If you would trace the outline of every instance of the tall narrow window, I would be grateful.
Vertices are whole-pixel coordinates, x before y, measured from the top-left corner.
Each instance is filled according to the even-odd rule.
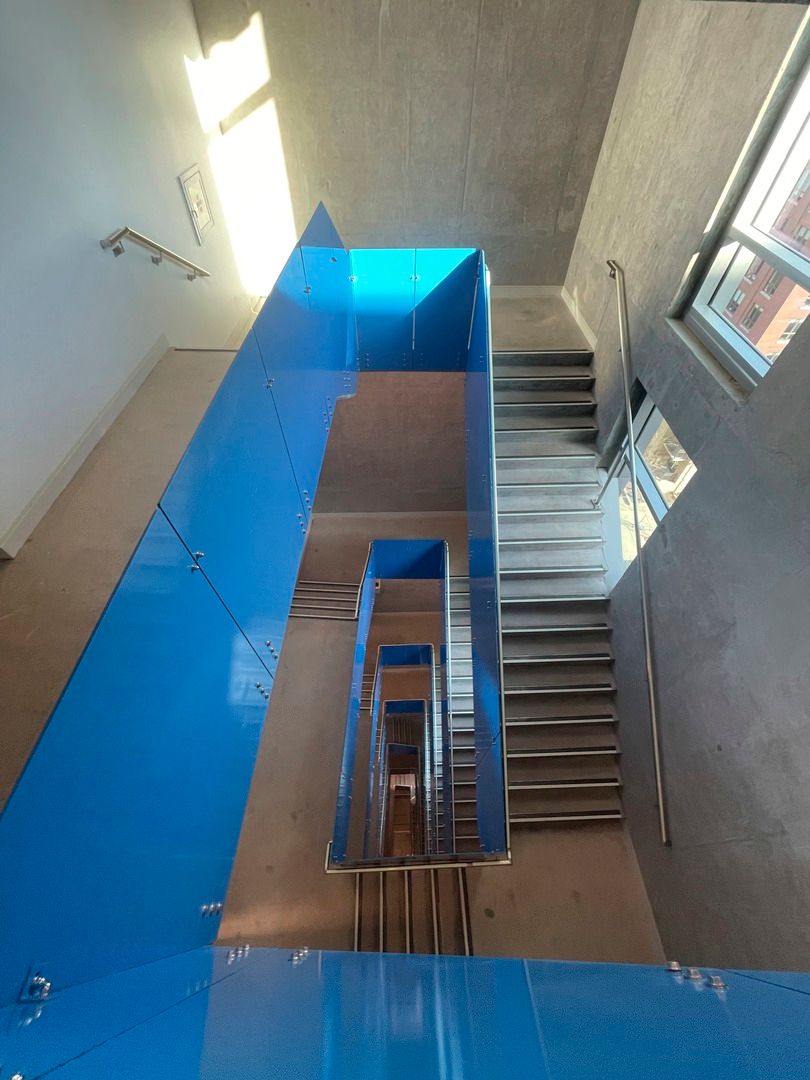
[[[802,79],[739,206],[731,224],[684,319],[741,384],[751,389],[766,373],[810,313],[810,115],[810,71]]]
[[[640,536],[643,547],[695,474],[696,467],[661,412],[648,396],[637,411],[634,421]],[[611,588],[636,555],[636,544],[631,483],[626,439],[609,471],[602,498],[605,514],[606,556],[608,566],[607,581]]]

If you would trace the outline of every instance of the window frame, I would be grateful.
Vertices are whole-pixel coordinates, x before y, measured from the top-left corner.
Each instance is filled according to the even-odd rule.
[[[633,421],[634,442],[636,447],[636,477],[640,491],[646,502],[657,527],[671,507],[666,501],[656,481],[643,456],[644,449],[662,422],[668,422],[650,396],[646,395],[634,414]],[[628,440],[626,435],[608,471],[604,484],[605,490],[610,481],[619,478],[624,468],[629,468],[628,453]],[[645,443],[645,435],[649,436]]]
[[[810,291],[810,250],[793,250],[768,232],[784,204],[803,179],[810,159],[810,71],[809,67],[802,77],[715,253],[683,317],[686,324],[746,390],[753,390],[773,366],[746,337],[719,314],[746,278],[745,271],[752,257],[762,260],[796,284]],[[800,197],[807,198],[806,189]]]

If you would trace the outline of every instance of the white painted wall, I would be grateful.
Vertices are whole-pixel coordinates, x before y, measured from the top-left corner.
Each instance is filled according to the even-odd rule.
[[[249,302],[238,273],[208,160],[209,137],[202,133],[183,58],[198,58],[201,52],[190,4],[184,0],[0,0],[0,531],[0,550],[13,554],[154,363],[170,345],[222,347],[249,315]],[[212,278],[189,282],[178,267],[152,265],[147,252],[133,247],[118,259],[99,247],[99,239],[126,223],[209,269]],[[199,248],[176,176],[196,161],[202,166],[216,223]]]

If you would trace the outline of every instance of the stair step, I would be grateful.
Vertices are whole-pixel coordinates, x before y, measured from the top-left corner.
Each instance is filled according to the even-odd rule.
[[[569,479],[557,480],[530,481],[526,480],[511,480],[506,479],[497,481],[497,487],[499,491],[503,489],[527,489],[539,492],[588,488],[597,490],[600,486],[598,480],[573,480]]]
[[[541,597],[533,596],[521,596],[507,597],[501,596],[501,607],[512,607],[518,605],[537,605],[567,603],[565,604],[583,603],[604,598],[604,595],[595,593],[590,595],[581,594],[577,595],[569,593]]]
[[[521,636],[537,634],[571,634],[601,632],[610,633],[612,628],[606,623],[580,624],[573,623],[569,625],[523,626],[507,628],[503,628],[502,633],[506,635],[512,635]]]
[[[548,575],[527,580],[520,578],[505,578],[500,580],[500,595],[503,609],[519,604],[543,604],[583,597],[604,598],[606,594],[604,571],[596,573],[582,573],[575,576],[562,576]]]
[[[586,684],[571,686],[559,686],[555,685],[543,687],[516,688],[510,687],[505,688],[504,694],[507,699],[529,696],[539,696],[551,694],[560,695],[574,694],[579,695],[610,693],[616,689],[614,683],[610,680],[603,683],[593,684]]]
[[[609,663],[613,660],[612,653],[576,654],[552,656],[514,656],[504,657],[503,662],[504,666],[556,665],[561,664],[573,664],[603,662]]]
[[[507,750],[507,759],[551,759],[577,757],[617,757],[622,754],[617,746],[594,746],[592,747],[573,747],[517,750]]]
[[[622,786],[621,779],[617,777],[607,777],[594,779],[589,778],[565,780],[545,779],[518,781],[508,783],[509,792],[533,791],[538,790],[548,791],[559,790],[618,789]]]
[[[597,426],[590,415],[580,415],[574,412],[569,415],[549,414],[548,409],[537,408],[530,412],[528,406],[523,406],[523,411],[514,416],[510,410],[498,412],[498,406],[495,412],[495,435],[502,440],[507,436],[519,436],[551,434],[558,435],[563,434],[572,440],[584,438],[596,438]],[[586,406],[570,403],[568,410],[583,410]]]
[[[595,485],[591,488],[577,489],[566,486],[558,490],[540,493],[527,489],[513,488],[499,489],[497,499],[498,516],[520,512],[530,515],[552,511],[575,511],[582,510],[593,511],[593,496],[597,489]],[[601,510],[597,509],[601,520]]]
[[[558,510],[553,513],[539,514],[526,513],[506,514],[498,514],[499,541],[524,541],[531,542],[547,540],[566,541],[587,539],[602,542],[602,517],[598,514],[573,512],[569,510]]]
[[[543,566],[530,568],[522,567],[509,567],[500,569],[500,577],[508,579],[522,579],[561,575],[581,575],[585,574],[602,575],[606,574],[606,569],[602,564],[577,566]]]
[[[594,378],[592,367],[588,364],[573,364],[569,366],[553,365],[538,365],[516,367],[510,372],[503,369],[508,366],[493,363],[493,383],[496,393],[502,389],[574,389],[589,390],[593,386]]]
[[[560,426],[568,426],[568,421],[575,417],[590,417],[597,406],[593,395],[586,391],[561,390],[563,391],[513,390],[494,390],[494,404],[496,427],[499,419],[504,422],[502,426],[510,427],[519,420],[517,426],[524,427],[524,421],[532,421],[530,426],[534,427],[534,422],[542,417],[555,418]]]
[[[546,366],[551,365],[564,367],[590,365],[593,358],[592,350],[585,348],[568,350],[551,349],[547,350],[498,350],[493,352],[493,372],[499,375],[508,373],[507,369],[514,368],[519,375],[534,366]]]
[[[614,700],[614,689],[604,690],[601,696],[577,693],[567,694],[551,691],[544,695],[536,695],[532,698],[528,695],[514,695],[506,698],[506,723],[523,720],[561,719],[565,717],[580,718],[606,717],[615,715]]]
[[[533,518],[553,515],[571,517],[575,519],[587,517],[601,518],[602,513],[600,509],[588,506],[566,508],[556,507],[546,507],[542,508],[534,507],[514,508],[510,507],[502,509],[499,505],[498,518],[519,516],[526,518]]]
[[[509,819],[511,824],[520,825],[525,824],[544,823],[548,824],[572,822],[589,822],[622,820],[624,816],[622,809],[612,809],[610,810],[583,810],[563,812],[550,811],[525,814],[510,814]]]
[[[524,546],[514,545],[500,550],[500,570],[501,580],[513,577],[535,578],[552,577],[556,575],[575,575],[605,573],[600,540],[590,545],[586,544],[564,547],[528,548]]]
[[[499,539],[499,548],[511,549],[515,547],[528,550],[534,547],[539,547],[544,550],[553,550],[557,549],[564,550],[581,545],[590,547],[600,545],[603,541],[601,536],[574,536],[570,537],[547,537]]]
[[[617,723],[617,717],[609,715],[600,715],[596,716],[570,716],[539,718],[506,719],[505,724],[508,733],[512,729],[537,728],[547,728],[583,726],[613,725]]]

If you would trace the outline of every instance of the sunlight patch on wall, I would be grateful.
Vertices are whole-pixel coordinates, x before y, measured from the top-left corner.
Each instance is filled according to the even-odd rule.
[[[248,293],[264,296],[269,293],[297,239],[288,178],[275,102],[270,99],[209,146],[209,155],[242,283]]]
[[[185,66],[202,127],[206,134],[213,132],[221,121],[231,114],[235,109],[270,80],[270,71],[261,13],[254,13],[244,31],[230,41],[217,42],[211,49],[209,57],[202,57],[192,60],[185,56]]]

